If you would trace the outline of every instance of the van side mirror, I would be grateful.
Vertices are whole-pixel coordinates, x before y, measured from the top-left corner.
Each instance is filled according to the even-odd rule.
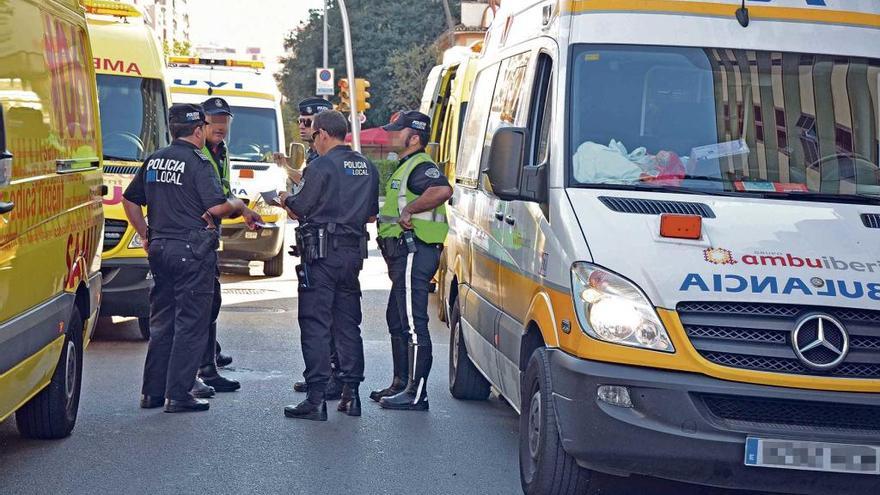
[[[429,142],[426,147],[425,151],[432,159],[435,163],[438,162],[439,150],[439,143],[435,142]]]
[[[528,138],[528,129],[519,127],[507,127],[498,129],[494,134],[489,151],[486,173],[492,192],[501,199],[507,201],[513,201],[518,200],[536,202],[546,202],[546,166],[525,166]]]
[[[288,154],[289,159],[288,161],[293,169],[298,170],[302,168],[305,158],[305,148],[303,143],[290,143]]]

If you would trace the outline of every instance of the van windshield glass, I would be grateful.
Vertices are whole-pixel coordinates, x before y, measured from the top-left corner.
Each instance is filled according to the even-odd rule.
[[[807,54],[721,49],[579,45],[574,50],[571,86],[570,129],[571,183],[575,186],[641,188],[661,191],[759,195],[774,198],[833,201],[874,202],[880,199],[878,91],[880,84],[880,60]]]
[[[278,136],[278,130],[275,110],[271,108],[234,107],[230,108],[234,115],[230,129],[228,145],[230,160],[259,162],[271,160],[271,154],[279,151]]]
[[[141,161],[158,149],[169,144],[169,136],[165,95],[162,82],[157,79],[146,79],[135,77],[99,74],[97,80],[104,158],[110,160]]]

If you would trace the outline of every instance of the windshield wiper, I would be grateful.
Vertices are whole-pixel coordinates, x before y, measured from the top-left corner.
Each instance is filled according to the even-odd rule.
[[[700,195],[731,196],[736,196],[739,194],[720,190],[704,190],[678,186],[666,185],[654,185],[649,183],[627,184],[608,184],[597,183],[593,184],[585,184],[580,187],[632,191],[642,191]]]
[[[143,160],[139,160],[141,159],[130,157],[121,157],[112,155],[104,154],[103,157],[104,160],[117,161],[126,161],[130,162],[134,161],[139,162]]]
[[[765,192],[761,193],[765,198],[772,199],[793,199],[807,201],[844,203],[851,204],[865,204],[880,205],[880,197],[867,195],[853,194],[843,194],[812,192],[805,192],[791,191],[789,192]]]
[[[231,160],[244,162],[261,163],[265,161],[263,160],[258,160],[242,157],[240,156],[230,155],[229,159]]]

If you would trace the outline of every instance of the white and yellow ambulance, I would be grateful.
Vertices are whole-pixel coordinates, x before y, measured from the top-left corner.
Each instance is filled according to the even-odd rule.
[[[880,493],[880,103],[880,4],[869,0],[504,0],[486,39],[461,137],[449,223],[443,293],[451,328],[450,390],[458,398],[482,400],[493,386],[521,413],[519,459],[525,493],[585,493],[597,472],[624,476],[638,474],[715,486],[790,493]]]
[[[60,438],[69,435],[76,423],[82,379],[83,352],[89,343],[98,313],[101,286],[100,249],[103,224],[101,170],[101,142],[93,65],[84,13],[76,0],[9,0],[0,11],[0,169],[0,422],[14,413],[19,431],[25,436],[35,438]]]
[[[249,230],[241,218],[224,220],[221,233],[221,262],[240,261],[264,261],[264,275],[275,277],[283,274],[285,213],[283,209],[265,204],[259,192],[282,190],[286,187],[286,174],[273,160],[272,155],[285,149],[280,106],[280,94],[275,81],[262,62],[241,60],[188,57],[170,57],[168,70],[172,103],[200,103],[213,96],[222,97],[230,105],[233,117],[227,142],[231,173],[230,178],[231,192],[262,216],[268,226],[258,231]]]
[[[102,316],[137,317],[142,338],[149,339],[149,295],[153,282],[146,255],[139,236],[127,221],[122,205],[122,194],[145,158],[158,149],[168,145],[170,140],[167,118],[168,99],[164,79],[164,57],[152,29],[144,23],[140,10],[125,3],[96,0],[82,0],[87,12],[97,83],[104,148],[104,182],[108,188],[108,195],[104,197],[105,222],[102,269],[104,282],[101,312]]]

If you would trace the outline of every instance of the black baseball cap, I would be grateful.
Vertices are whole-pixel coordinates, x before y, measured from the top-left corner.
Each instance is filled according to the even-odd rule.
[[[180,124],[203,123],[207,122],[204,110],[202,106],[198,104],[175,104],[171,106],[169,113],[169,122],[172,124]]]
[[[383,130],[390,131],[399,131],[408,128],[421,132],[428,132],[430,129],[430,117],[418,111],[402,111],[393,115],[390,123],[382,127]]]
[[[217,97],[213,97],[206,100],[202,103],[204,110],[207,115],[223,115],[234,116],[227,102],[223,98]]]
[[[323,112],[323,111],[332,109],[332,104],[328,101],[322,98],[314,97],[310,97],[299,102],[298,106],[299,112],[301,116],[311,116]]]

